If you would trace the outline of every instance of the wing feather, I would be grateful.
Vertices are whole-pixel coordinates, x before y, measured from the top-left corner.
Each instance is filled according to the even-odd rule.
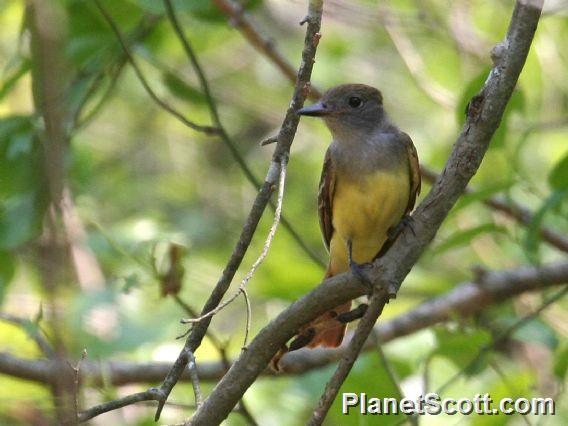
[[[335,167],[329,149],[328,149],[325,155],[319,186],[318,199],[318,213],[321,231],[326,248],[329,251],[333,231],[332,218],[332,205],[335,183]]]
[[[410,182],[410,192],[409,199],[405,214],[409,214],[414,208],[417,197],[420,193],[421,187],[421,178],[418,155],[412,140],[408,134],[401,132],[402,133],[407,152],[409,162]]]

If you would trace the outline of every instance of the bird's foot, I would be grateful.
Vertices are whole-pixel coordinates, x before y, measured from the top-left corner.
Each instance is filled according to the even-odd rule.
[[[362,318],[366,312],[368,308],[368,304],[360,304],[358,307],[350,311],[339,314],[336,318],[336,320],[342,323],[348,323],[358,319]]]
[[[387,236],[389,240],[394,240],[407,226],[415,237],[416,234],[414,228],[414,222],[413,218],[409,215],[405,215],[397,224],[389,228],[387,232]]]
[[[373,267],[372,263],[364,263],[360,264],[350,260],[349,266],[351,271],[356,278],[362,283],[369,287],[371,293],[372,292],[374,285],[373,281],[370,276],[369,273]]]
[[[301,334],[298,335],[290,344],[288,350],[289,352],[297,350],[309,344],[313,339],[316,333],[314,328],[310,327]]]

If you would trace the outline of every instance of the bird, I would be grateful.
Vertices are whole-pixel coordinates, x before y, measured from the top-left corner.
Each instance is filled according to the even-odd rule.
[[[302,116],[322,118],[332,135],[332,141],[325,154],[318,192],[318,216],[324,243],[330,254],[325,279],[351,270],[360,279],[368,282],[364,267],[385,252],[405,225],[411,224],[410,215],[420,191],[421,183],[418,155],[411,138],[394,124],[384,110],[382,93],[376,88],[363,84],[344,84],[329,89],[318,102],[313,105],[299,109],[297,113]],[[304,347],[313,348],[320,346],[333,348],[339,346],[344,338],[347,322],[342,320],[350,315],[352,302],[349,301],[327,312],[301,328],[288,348],[285,344],[272,359],[271,366],[276,371],[280,370],[279,362],[284,353]]]

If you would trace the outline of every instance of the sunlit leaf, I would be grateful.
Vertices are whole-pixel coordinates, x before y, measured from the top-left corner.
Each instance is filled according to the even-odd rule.
[[[487,188],[480,189],[462,196],[456,205],[452,210],[451,213],[454,214],[459,211],[475,202],[481,202],[493,196],[494,195],[507,190],[513,186],[515,182],[511,180],[486,187]]]
[[[490,233],[493,235],[501,233],[502,234],[507,232],[504,228],[493,223],[487,223],[466,230],[455,232],[445,240],[436,246],[432,251],[436,254],[440,254],[452,249],[470,244],[473,239],[481,235]]]
[[[564,341],[564,342],[557,350],[554,356],[554,365],[553,370],[555,375],[561,382],[565,379],[568,368],[568,342]]]
[[[197,18],[207,21],[219,22],[226,21],[227,17],[214,3],[209,0],[194,0],[190,1],[182,0],[172,0],[173,6],[176,12],[185,12],[190,14]],[[135,0],[138,4],[149,12],[156,14],[161,14],[165,13],[164,2],[155,0]],[[241,3],[245,10],[252,10],[262,3],[262,0],[252,0]]]
[[[508,121],[512,112],[524,113],[526,109],[526,104],[524,95],[520,88],[516,88],[513,93],[506,107],[499,127],[493,136],[490,147],[495,148],[503,146],[507,133]],[[462,93],[457,108],[457,120],[461,127],[465,121],[467,107],[472,98],[480,92],[492,68],[486,68],[470,81]]]
[[[31,67],[31,61],[27,58],[20,58],[17,65],[2,83],[0,87],[0,100],[2,100],[12,89],[19,80],[23,76],[29,71]]]
[[[14,248],[38,236],[42,228],[42,221],[47,205],[47,190],[45,186],[46,182],[43,178],[41,148],[33,133],[33,121],[31,117],[25,116],[12,116],[0,120],[0,176],[0,232],[0,249],[9,249]]]
[[[9,253],[4,251],[0,251],[0,306],[1,306],[4,296],[13,277],[15,273],[15,261],[14,256]]]
[[[165,72],[162,77],[164,83],[170,92],[170,93],[179,98],[183,100],[198,104],[205,105],[205,97],[201,91],[191,86],[175,74],[170,72]]]
[[[438,344],[433,354],[443,356],[449,359],[457,366],[461,368],[466,366],[473,361],[481,349],[488,344],[491,340],[490,334],[486,331],[482,330],[460,331],[453,332],[443,327],[437,327],[435,333]],[[486,366],[486,360],[482,359],[464,373],[471,375],[480,371]]]
[[[554,167],[550,173],[548,177],[548,182],[551,188],[555,190],[568,190],[568,154],[558,162]]]
[[[524,324],[514,332],[512,337],[520,341],[538,343],[542,344],[553,350],[558,346],[558,338],[554,330],[547,324],[540,319],[536,318]]]
[[[528,256],[532,262],[538,262],[539,258],[540,234],[542,223],[547,213],[561,205],[568,195],[568,189],[563,190],[557,190],[552,192],[549,197],[546,198],[539,209],[534,215],[527,229],[526,236],[524,240],[524,246]]]

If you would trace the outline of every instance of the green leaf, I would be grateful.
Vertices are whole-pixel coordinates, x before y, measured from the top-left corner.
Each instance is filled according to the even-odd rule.
[[[554,167],[550,173],[548,177],[548,182],[551,189],[556,190],[568,190],[568,154],[558,162]]]
[[[368,354],[360,358],[342,386],[339,392],[339,396],[335,400],[327,418],[329,424],[354,425],[376,425],[377,416],[371,415],[362,415],[360,412],[360,406],[350,408],[349,415],[342,414],[342,394],[347,392],[359,395],[365,393],[367,397],[367,407],[370,408],[373,406],[371,398],[391,398],[400,399],[400,395],[395,385],[392,381],[385,368],[376,355]],[[406,415],[399,413],[395,415],[381,416],[381,425],[399,425]],[[318,387],[322,387],[321,381]]]
[[[4,200],[0,209],[0,249],[13,249],[38,236],[41,232],[43,215],[47,206],[41,196],[41,193],[31,192],[18,196],[14,196]]]
[[[42,222],[48,201],[46,181],[43,176],[42,150],[39,142],[33,132],[33,118],[28,116],[11,116],[0,120],[0,177],[0,242],[0,249],[13,249],[26,242],[38,236],[42,228]]]
[[[565,341],[558,349],[555,354],[554,359],[554,364],[553,371],[557,378],[562,382],[565,380],[566,374],[568,370],[568,342]]]
[[[482,202],[487,199],[498,193],[505,191],[509,189],[516,183],[513,180],[509,181],[500,183],[480,189],[462,196],[455,207],[451,211],[452,215],[459,211],[468,206],[476,202]]]
[[[485,330],[460,331],[454,332],[442,327],[437,327],[435,333],[438,344],[433,354],[443,356],[450,360],[458,367],[463,367],[467,366],[484,346],[490,343],[491,339],[490,334]],[[484,368],[486,363],[485,359],[481,359],[472,368],[464,372],[468,375],[476,374]]]
[[[171,72],[165,72],[162,76],[163,81],[166,87],[167,87],[171,94],[177,97],[182,100],[202,105],[206,104],[205,96],[197,89],[191,86],[184,81],[173,73]]]
[[[539,259],[540,235],[541,226],[545,216],[550,210],[553,210],[559,206],[568,195],[568,189],[560,190],[553,191],[547,199],[545,199],[538,211],[534,214],[532,219],[527,228],[527,233],[524,242],[524,247],[527,253],[528,257],[532,262],[537,263]]]
[[[12,89],[19,80],[23,76],[30,70],[31,66],[31,61],[27,58],[19,58],[18,64],[9,76],[5,79],[0,88],[0,100],[2,100]]]
[[[455,233],[444,241],[438,244],[433,250],[433,254],[441,254],[453,248],[461,247],[469,244],[477,236],[487,233],[506,233],[506,229],[493,223],[487,223],[462,231]]]
[[[181,12],[189,13],[195,17],[206,21],[221,22],[228,20],[228,17],[214,4],[209,0],[193,0],[189,1],[185,0],[171,0],[176,13]],[[164,14],[165,12],[163,1],[149,0],[136,0],[139,6],[154,14]],[[252,0],[241,3],[247,11],[258,7],[262,2],[262,0]]]
[[[490,147],[495,148],[503,146],[507,133],[508,121],[512,112],[517,112],[523,114],[526,110],[526,104],[524,94],[518,87],[514,91],[504,111],[500,125],[493,136]],[[467,108],[469,103],[473,96],[477,95],[481,90],[492,68],[486,68],[472,80],[470,82],[463,91],[458,103],[457,112],[457,120],[461,127],[465,121]]]
[[[15,261],[14,256],[9,253],[4,251],[0,251],[0,306],[2,305],[3,298],[6,293],[8,286],[12,280],[15,274]]]
[[[555,332],[549,325],[538,318],[536,318],[524,324],[513,333],[512,337],[519,341],[537,343],[542,344],[553,350],[557,347],[559,342]]]
[[[466,118],[467,110],[468,105],[471,99],[480,92],[492,68],[488,67],[485,68],[475,77],[467,84],[464,90],[461,95],[458,103],[456,112],[457,116],[457,122],[461,127],[464,123]]]

